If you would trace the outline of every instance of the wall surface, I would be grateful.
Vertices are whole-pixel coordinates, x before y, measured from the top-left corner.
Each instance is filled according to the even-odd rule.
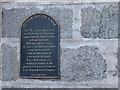
[[[94,3],[99,2],[119,2],[119,0],[0,0],[2,2],[42,2],[46,3],[55,2],[73,2],[71,3],[76,2],[78,3],[79,2],[88,2],[86,3],[91,2],[96,2]]]
[[[32,3],[25,3],[21,2],[17,3],[2,3],[2,36],[1,40],[2,58],[2,87],[5,88],[13,88],[11,87],[18,88],[117,88],[118,86],[118,30],[118,2],[91,3],[69,2],[47,2],[40,3],[36,2]],[[20,79],[18,75],[19,67],[19,42],[20,26],[26,17],[35,13],[46,13],[54,17],[58,22],[60,26],[60,72],[61,76],[60,79]]]
[[[2,22],[2,3],[0,1],[0,90],[2,87],[2,68],[1,70],[2,66],[2,60],[1,47],[1,41],[2,29],[2,24],[1,26]]]

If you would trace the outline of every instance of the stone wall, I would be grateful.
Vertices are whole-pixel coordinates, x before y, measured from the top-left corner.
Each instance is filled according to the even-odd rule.
[[[1,48],[1,39],[2,31],[1,33],[2,29],[2,25],[1,27],[2,21],[2,3],[0,1],[0,90],[2,87],[2,82],[1,81],[2,77],[1,79],[2,75],[2,72],[1,74],[2,70],[1,68],[2,66],[2,61]]]
[[[47,3],[2,3],[2,36],[1,40],[2,58],[2,87],[5,88],[42,88],[78,88],[118,88],[118,57],[117,59],[118,52],[118,3],[111,2],[107,3],[85,3],[65,2],[51,2]],[[24,19],[30,15],[36,13],[46,13],[54,17],[58,22],[60,26],[60,79],[20,79],[18,74],[19,70],[19,42],[20,26]]]

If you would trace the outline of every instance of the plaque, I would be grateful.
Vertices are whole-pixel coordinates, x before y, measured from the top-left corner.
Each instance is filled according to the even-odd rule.
[[[20,78],[59,78],[59,26],[55,19],[51,16],[47,14],[41,13],[38,13],[31,15],[26,18],[22,24],[20,30],[20,59],[19,72]]]

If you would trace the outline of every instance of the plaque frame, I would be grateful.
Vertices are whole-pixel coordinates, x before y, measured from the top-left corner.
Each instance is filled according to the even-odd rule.
[[[60,74],[60,69],[59,71],[60,67],[59,61],[60,63],[59,59],[61,58],[59,57],[60,51],[59,47],[60,49],[60,32],[59,23],[50,15],[46,13],[35,13],[33,14],[32,14],[26,17],[22,23],[21,22],[20,28],[20,32],[19,45],[19,78],[24,79],[31,79],[29,78],[33,79],[31,78],[36,79],[59,79],[60,77],[59,72]],[[21,28],[24,22],[30,17],[34,15],[36,15],[37,14],[43,14],[48,16],[52,18],[56,23],[58,27],[58,76],[56,77],[46,77],[48,76],[44,77],[36,76],[35,77],[29,76],[20,76],[20,71],[21,57]]]

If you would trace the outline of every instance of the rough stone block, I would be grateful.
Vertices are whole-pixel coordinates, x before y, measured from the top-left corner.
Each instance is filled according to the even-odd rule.
[[[118,48],[117,59],[120,60],[120,47]],[[119,64],[120,66],[120,61],[118,61],[118,72],[120,72],[120,67]],[[120,74],[119,75],[120,77]]]
[[[115,5],[113,4],[114,5],[104,6],[103,10],[101,14],[102,14],[102,19],[101,23],[100,32],[99,38],[105,39],[118,38],[118,4]]]
[[[1,42],[2,30],[2,25],[1,27],[2,21],[2,3],[0,1],[0,42]]]
[[[95,80],[102,79],[106,78],[106,74],[105,74],[107,66],[106,68],[106,60],[104,59],[103,58],[99,52],[97,47],[91,46],[83,46],[77,49],[63,49],[61,52],[61,67],[60,65],[61,69],[61,80],[66,81],[86,81]]]
[[[16,80],[18,77],[19,63],[17,53],[17,48],[13,47],[10,46],[6,44],[2,44],[2,79],[3,81],[7,81]]]
[[[100,11],[92,7],[83,8],[82,11],[82,22],[81,33],[83,37],[88,38],[96,38],[105,39],[118,38],[118,5],[119,4],[116,3],[112,4],[104,5],[103,10]]]
[[[1,51],[0,52],[0,72],[2,67],[2,62]],[[1,77],[1,76],[0,75],[0,77]]]
[[[60,39],[72,39],[72,34],[73,28],[72,30],[73,18],[73,10],[72,9],[60,8],[50,8],[48,7],[44,9],[43,12],[44,14],[44,10],[46,14],[47,13],[51,15],[56,18],[56,19],[58,22],[60,26],[60,37],[61,35]]]
[[[58,7],[47,5],[49,6],[45,5],[44,6],[43,5],[44,9],[33,8],[27,9],[24,8],[20,9],[22,8],[14,9],[15,8],[11,9],[3,9],[3,26],[2,37],[13,37],[18,38],[19,36],[20,26],[26,17],[32,14],[37,13],[46,13],[52,16],[56,19],[60,26],[60,33],[61,39],[71,39],[72,37],[72,24],[73,20],[72,22],[73,11],[74,10],[60,7],[58,9]]]
[[[2,79],[2,74],[1,76],[2,72],[0,69],[0,82]]]
[[[101,18],[102,18],[100,13],[101,12],[96,9],[91,7],[89,7],[87,8],[82,9],[82,21],[81,34],[84,36],[82,37],[89,38],[95,38],[99,37],[99,31],[101,22]]]

